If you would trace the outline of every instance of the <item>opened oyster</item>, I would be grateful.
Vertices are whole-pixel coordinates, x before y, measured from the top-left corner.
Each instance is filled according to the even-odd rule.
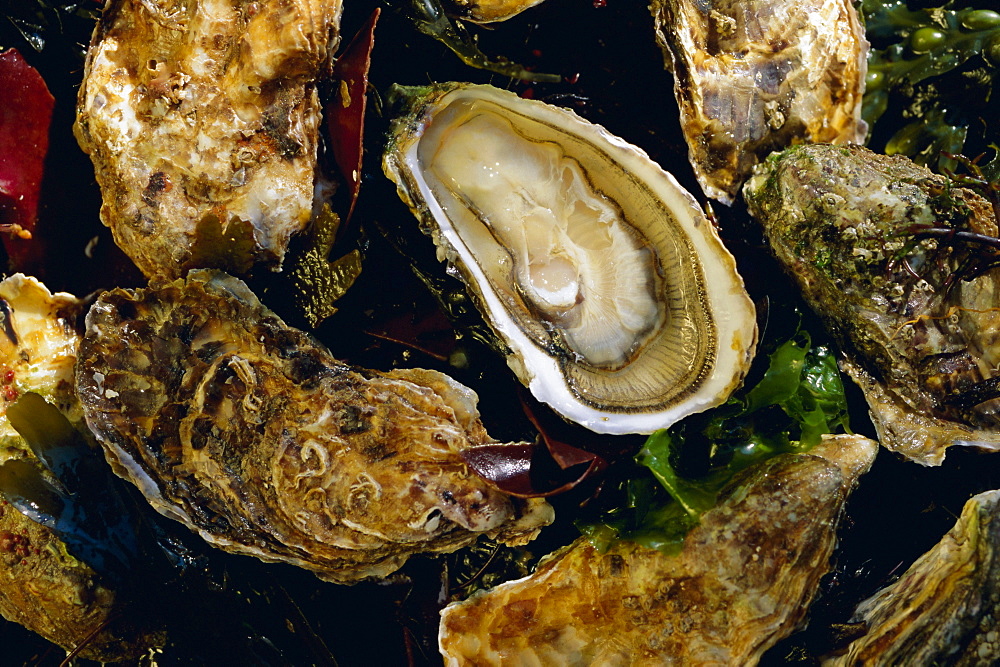
[[[1000,663],[1000,631],[997,620],[1000,609],[1000,522],[997,517],[1000,506],[1000,491],[989,491],[973,497],[966,503],[956,524],[932,549],[922,556],[894,583],[859,605],[854,621],[867,625],[867,633],[851,643],[847,653],[823,663],[829,665],[868,665],[872,664],[917,665],[949,664],[954,665],[994,665]]]
[[[938,465],[952,444],[971,445],[994,450],[1000,448],[1000,293],[995,242],[998,232],[994,211],[985,198],[901,157],[885,157],[858,147],[815,146],[793,147],[763,163],[743,190],[751,213],[763,224],[774,253],[798,282],[806,299],[839,339],[848,359],[842,366],[864,391],[882,444],[922,464]]]
[[[674,90],[680,109],[682,126],[694,171],[707,196],[731,204],[754,166],[771,152],[795,143],[862,143],[868,130],[860,116],[867,64],[868,42],[851,0],[709,0],[654,0],[652,6],[658,38],[674,76]]]
[[[584,538],[544,560],[533,574],[449,606],[443,611],[439,645],[448,665],[542,664],[546,665],[707,664],[753,665],[769,647],[792,632],[803,619],[834,549],[836,526],[849,493],[874,460],[877,444],[860,436],[828,436],[807,455],[783,454],[750,470],[735,483],[726,501],[703,515],[700,524],[687,535],[681,553],[671,556],[630,542],[618,542],[603,554]]]
[[[93,660],[109,661],[129,659],[146,640],[138,640],[144,632],[131,619],[122,618],[123,598],[116,585],[70,551],[55,529],[27,517],[19,508],[26,507],[39,511],[37,499],[14,498],[28,485],[24,478],[42,467],[25,438],[14,427],[14,414],[19,411],[21,421],[50,418],[24,404],[28,397],[44,404],[46,398],[73,422],[82,422],[82,412],[75,395],[73,374],[79,337],[73,325],[82,306],[74,296],[64,293],[51,294],[43,284],[20,273],[0,281],[0,304],[3,326],[0,335],[0,532],[0,616],[20,624],[71,651],[85,643],[81,656]],[[51,424],[31,423],[31,430],[35,435],[53,430]]]
[[[508,543],[526,542],[553,516],[544,501],[514,501],[469,472],[459,454],[463,448],[491,442],[478,418],[475,393],[442,374],[425,370],[399,370],[387,373],[351,369],[335,360],[307,334],[289,327],[264,307],[241,281],[221,273],[195,270],[186,279],[135,291],[117,290],[104,294],[88,313],[86,335],[80,347],[77,386],[89,425],[102,441],[115,470],[135,483],[159,512],[185,523],[208,541],[227,550],[300,565],[327,580],[346,582],[390,574],[414,553],[455,550],[485,533]]]
[[[328,68],[341,11],[341,0],[200,0],[186,1],[110,0],[94,35],[79,96],[76,134],[82,148],[91,155],[103,194],[102,221],[111,228],[116,242],[148,277],[178,277],[189,267],[216,267],[244,273],[257,261],[279,266],[291,235],[307,226],[313,210],[320,106],[315,80]]]
[[[436,244],[440,256],[456,267],[484,316],[509,350],[508,364],[534,395],[565,417],[601,433],[648,433],[724,401],[745,375],[756,338],[755,312],[731,257],[692,197],[641,151],[567,110],[526,99],[492,87],[453,84],[411,91],[412,114],[398,121],[383,165]]]

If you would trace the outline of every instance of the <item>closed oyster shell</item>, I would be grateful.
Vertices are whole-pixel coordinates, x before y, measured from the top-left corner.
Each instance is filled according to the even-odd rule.
[[[924,465],[938,465],[952,444],[971,445],[993,450],[1000,448],[1000,337],[1000,269],[989,269],[993,251],[974,235],[996,238],[998,231],[992,206],[980,196],[901,157],[883,157],[861,147],[796,146],[764,162],[743,190],[750,210],[763,226],[773,251],[800,286],[804,296],[837,337],[848,359],[841,366],[864,391],[882,445]]]
[[[929,551],[922,556],[895,582],[859,605],[852,621],[867,624],[867,633],[850,644],[846,654],[824,661],[827,666],[856,665],[994,665],[1000,662],[1000,523],[997,519],[1000,508],[1000,491],[989,491],[973,497],[966,504],[954,527]]]
[[[868,130],[860,114],[867,66],[868,43],[851,0],[652,0],[657,37],[674,76],[674,90],[680,109],[682,126],[694,171],[706,195],[730,205],[754,166],[771,152],[795,143],[862,143]]]
[[[91,308],[79,356],[77,387],[90,426],[101,441],[116,472],[135,483],[159,512],[183,522],[215,546],[267,560],[294,563],[330,581],[347,582],[390,574],[414,553],[452,551],[486,534],[508,543],[526,543],[553,515],[545,502],[512,500],[470,472],[459,454],[464,448],[492,442],[479,420],[474,392],[442,374],[427,370],[403,370],[384,373],[348,368],[303,332],[290,328],[259,302],[243,282],[222,273],[193,270],[186,280],[157,284],[146,290],[106,292]]]
[[[116,588],[87,564],[68,553],[64,543],[53,530],[33,521],[10,505],[0,502],[0,613],[5,619],[19,624],[69,651],[85,644],[78,654],[82,659],[110,662],[134,659],[150,646],[160,644],[163,638],[135,625],[136,618],[123,617],[123,597]],[[0,449],[8,449],[17,445],[0,438]]]
[[[479,23],[489,23],[503,21],[541,3],[543,0],[451,0],[450,4],[457,15],[468,20]]]
[[[643,152],[568,110],[519,97],[491,86],[451,84],[409,91],[410,114],[397,120],[383,166],[438,247],[438,256],[456,268],[486,320],[507,348],[507,363],[534,395],[566,418],[600,433],[648,433],[723,402],[744,378],[756,343],[756,316],[733,259],[694,199]]]
[[[27,517],[4,499],[0,490],[0,616],[17,623],[70,651],[85,643],[79,657],[106,662],[132,659],[155,639],[133,623],[136,619],[122,617],[123,597],[117,586],[97,573],[91,566],[72,555],[55,531]],[[67,292],[52,294],[41,282],[19,273],[0,281],[0,308],[3,320],[0,335],[0,467],[9,461],[37,461],[27,442],[12,426],[6,411],[12,402],[28,391],[45,397],[73,423],[83,428],[83,416],[74,390],[74,370],[79,336],[74,324],[83,304]]]
[[[544,560],[531,576],[502,585],[444,608],[439,638],[441,650],[449,666],[525,664],[558,665],[753,665],[763,653],[799,625],[825,571],[835,543],[835,530],[847,496],[874,459],[878,444],[860,436],[828,436],[807,455],[781,455],[756,467],[734,485],[727,499],[702,516],[700,524],[687,535],[680,554],[669,555],[628,542],[616,543],[603,554],[584,538]]]
[[[75,133],[82,148],[91,155],[103,194],[102,221],[111,228],[116,242],[148,277],[179,277],[190,267],[217,267],[245,273],[255,261],[280,266],[290,236],[306,227],[313,210],[320,105],[315,81],[327,68],[337,42],[341,0],[110,0],[94,35],[87,57],[84,81],[80,89]]]
[[[30,391],[41,395],[58,408],[73,423],[83,422],[82,411],[76,398],[74,384],[74,372],[79,334],[76,328],[76,320],[84,306],[75,296],[63,292],[51,293],[47,287],[35,278],[18,273],[0,281],[0,369],[4,390],[0,403],[0,415],[5,415],[7,405],[22,393]],[[19,436],[5,417],[0,416],[0,436]]]

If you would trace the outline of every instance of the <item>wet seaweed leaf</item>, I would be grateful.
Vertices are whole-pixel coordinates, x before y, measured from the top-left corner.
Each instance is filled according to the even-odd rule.
[[[367,97],[368,77],[374,40],[374,31],[381,11],[377,7],[365,25],[358,32],[335,62],[333,73],[335,81],[339,83],[337,94],[325,108],[327,128],[331,138],[331,149],[336,163],[349,188],[349,204],[344,223],[349,222],[354,210],[360,190],[363,155],[364,123]]]
[[[667,552],[679,548],[687,531],[696,524],[701,514],[715,506],[718,495],[740,471],[781,453],[805,451],[819,442],[821,434],[848,430],[846,398],[835,358],[827,348],[813,346],[810,335],[803,331],[778,346],[770,356],[768,368],[757,385],[736,395],[719,408],[688,418],[674,427],[652,434],[635,458],[636,466],[625,471],[626,478],[619,486],[615,499],[595,520],[578,522],[579,529],[601,548],[618,539],[629,539]]]
[[[307,322],[314,328],[337,310],[335,302],[344,295],[360,274],[362,265],[360,251],[355,249],[332,261],[328,258],[336,238],[340,220],[326,204],[320,213],[314,219],[303,248],[293,248],[294,255],[289,262],[288,278],[294,289],[294,297],[297,307]]]
[[[3,101],[0,105],[0,169],[0,233],[12,267],[16,270],[35,270],[43,253],[36,239],[31,238],[36,224],[45,157],[48,151],[49,126],[55,101],[39,73],[25,61],[15,48],[0,52],[0,88],[3,92]]]
[[[888,154],[903,154],[926,166],[937,165],[939,170],[954,168],[955,164],[941,153],[963,153],[969,128],[975,121],[975,110],[990,103],[997,65],[1000,61],[1000,12],[972,7],[956,10],[947,1],[942,7],[912,10],[901,0],[865,0],[862,4],[868,38],[874,45],[869,57],[863,116],[872,128],[886,112],[902,105],[902,124],[897,116],[890,125],[900,127],[884,146]],[[986,128],[986,134],[996,129]]]

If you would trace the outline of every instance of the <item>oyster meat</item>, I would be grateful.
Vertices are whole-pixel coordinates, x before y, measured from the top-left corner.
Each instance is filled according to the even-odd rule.
[[[923,464],[936,465],[942,461],[947,447],[957,443],[993,450],[1000,448],[1000,272],[994,245],[998,232],[994,210],[985,198],[901,157],[885,157],[859,147],[806,145],[791,148],[762,164],[743,190],[750,211],[763,225],[773,251],[800,286],[804,296],[838,338],[847,358],[842,367],[864,391],[882,445]]]
[[[1000,555],[1000,491],[989,491],[973,497],[966,503],[956,524],[932,549],[922,556],[895,582],[858,606],[853,621],[865,623],[868,629],[865,635],[851,643],[847,653],[823,663],[831,667],[843,665],[994,665],[1000,663]]]
[[[862,143],[868,130],[860,114],[867,66],[868,44],[852,0],[652,0],[657,36],[674,76],[674,88],[692,166],[707,196],[730,205],[754,165],[772,152],[796,143]]]
[[[544,560],[530,577],[501,585],[444,608],[439,643],[447,665],[707,665],[750,665],[801,622],[825,572],[835,543],[835,530],[847,496],[874,459],[878,444],[860,436],[828,436],[807,455],[784,454],[752,468],[734,482],[727,499],[703,515],[700,524],[687,535],[679,554],[669,555],[628,542],[618,542],[603,554],[583,538]]]
[[[145,631],[121,615],[122,595],[115,584],[68,551],[66,544],[52,528],[31,519],[6,500],[10,482],[24,466],[40,466],[26,440],[13,426],[7,410],[29,391],[44,397],[72,422],[82,426],[83,415],[74,391],[74,369],[79,336],[73,325],[82,308],[80,300],[67,293],[52,294],[41,282],[20,273],[0,281],[0,308],[2,312],[2,331],[0,335],[0,518],[0,614],[70,651],[87,642],[79,656],[90,660],[117,661],[135,657],[134,652],[151,638],[139,639]]]
[[[327,70],[337,39],[341,0],[110,0],[94,35],[79,96],[75,133],[82,148],[91,155],[103,194],[102,221],[111,228],[116,242],[148,277],[177,277],[190,267],[217,267],[245,273],[255,261],[280,266],[289,238],[308,224],[313,211],[320,107],[315,81]]]
[[[757,337],[754,309],[730,255],[692,197],[642,151],[568,111],[488,86],[453,84],[408,91],[411,113],[397,121],[383,166],[438,247],[438,255],[457,269],[485,318],[509,350],[507,363],[534,395],[568,419],[601,433],[648,433],[724,401],[745,376]]]
[[[298,565],[329,581],[346,582],[391,574],[413,553],[452,551],[486,534],[506,543],[526,543],[553,515],[545,501],[511,499],[471,473],[459,455],[464,448],[491,442],[479,419],[474,392],[442,374],[427,370],[366,371],[346,367],[305,333],[289,327],[265,308],[242,282],[221,272],[194,270],[183,280],[157,284],[146,290],[106,292],[90,310],[79,356],[77,386],[89,425],[101,441],[116,472],[134,482],[157,510],[188,525],[212,544],[231,551]]]

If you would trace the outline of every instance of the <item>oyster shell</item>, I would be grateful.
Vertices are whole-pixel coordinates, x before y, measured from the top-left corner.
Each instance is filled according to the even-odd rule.
[[[79,656],[90,660],[117,661],[133,658],[152,639],[133,622],[136,618],[122,619],[123,596],[116,585],[97,573],[90,565],[72,555],[54,530],[29,518],[5,500],[4,489],[0,489],[0,614],[70,651],[87,641]],[[41,282],[20,273],[0,281],[0,302],[3,329],[0,338],[0,472],[9,461],[38,463],[28,444],[14,428],[8,415],[8,407],[26,392],[38,393],[54,405],[72,422],[82,426],[83,415],[74,391],[74,367],[79,336],[73,325],[82,305],[74,296],[64,293],[52,294]],[[0,481],[6,481],[6,475],[0,473]]]
[[[79,356],[77,387],[90,426],[101,441],[116,472],[135,483],[159,512],[182,522],[211,543],[226,550],[299,565],[330,581],[347,582],[390,574],[414,553],[452,551],[486,534],[508,543],[526,543],[553,515],[544,501],[510,499],[470,472],[459,455],[465,447],[492,442],[479,420],[474,392],[442,374],[427,370],[400,370],[384,373],[352,369],[336,361],[307,334],[289,327],[265,308],[242,282],[223,273],[195,270],[184,280],[155,285],[147,290],[105,292],[90,310]]]
[[[669,555],[628,542],[617,543],[603,554],[583,538],[544,560],[530,577],[506,583],[443,610],[439,645],[448,665],[526,664],[571,665],[755,664],[764,651],[789,634],[802,621],[834,547],[836,526],[847,496],[874,459],[878,444],[859,436],[828,436],[807,455],[782,455],[749,470],[720,505],[704,514],[699,525],[687,535],[681,553]]]
[[[457,15],[468,20],[479,23],[491,23],[505,20],[541,3],[543,0],[451,0],[450,4]]]
[[[74,295],[61,292],[53,294],[37,279],[18,273],[0,281],[0,379],[4,386],[0,403],[0,437],[19,436],[5,417],[6,406],[23,393],[29,391],[39,394],[61,410],[71,422],[82,423],[83,417],[74,389],[74,370],[76,359],[76,348],[80,337],[75,327],[75,320],[84,307]]]
[[[751,213],[762,223],[774,253],[800,285],[804,296],[838,338],[847,358],[842,367],[864,391],[882,444],[922,464],[937,465],[944,459],[946,447],[957,444],[1000,449],[1000,338],[1000,269],[995,269],[996,253],[986,241],[997,236],[997,223],[991,205],[979,195],[900,157],[883,157],[860,147],[795,146],[763,163],[743,190]]]
[[[973,497],[965,505],[957,522],[938,544],[922,556],[894,583],[859,605],[852,621],[865,623],[868,627],[866,634],[852,642],[846,654],[823,662],[828,666],[882,664],[905,665],[983,665],[1000,663],[1000,639],[997,619],[1000,614],[1000,522],[997,518],[1000,507],[1000,491],[989,491]]]
[[[82,148],[91,155],[103,194],[102,221],[111,228],[116,242],[148,277],[178,277],[189,267],[217,267],[245,273],[255,261],[280,266],[289,238],[308,224],[313,208],[320,105],[315,81],[329,65],[341,11],[341,0],[110,0],[92,40],[80,91],[75,132]]]
[[[851,0],[652,0],[657,37],[674,77],[674,91],[680,110],[682,127],[695,173],[706,195],[730,205],[754,165],[772,152],[794,143],[862,143],[868,130],[860,114],[867,66],[868,43]]]
[[[509,350],[508,365],[533,394],[568,419],[601,433],[648,433],[724,401],[745,375],[757,336],[754,309],[730,255],[692,197],[641,151],[565,109],[529,100],[492,87],[454,84],[413,91],[411,115],[398,120],[383,166],[435,242],[440,256],[457,269],[486,319]]]

